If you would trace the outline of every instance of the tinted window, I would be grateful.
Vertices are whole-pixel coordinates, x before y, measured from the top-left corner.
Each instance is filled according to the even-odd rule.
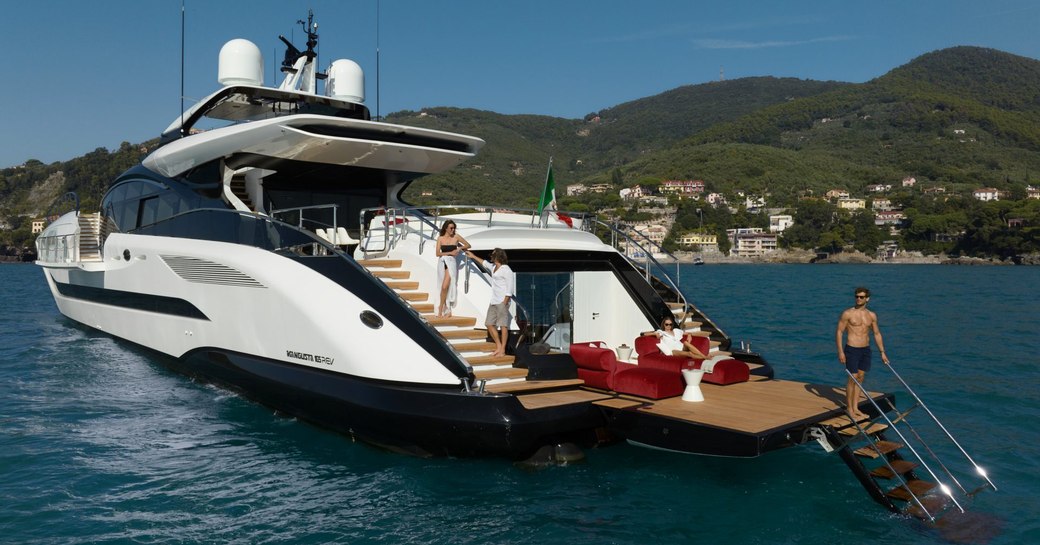
[[[145,198],[140,201],[139,213],[140,217],[139,225],[148,225],[157,221],[157,213],[159,201],[159,197],[151,197]]]

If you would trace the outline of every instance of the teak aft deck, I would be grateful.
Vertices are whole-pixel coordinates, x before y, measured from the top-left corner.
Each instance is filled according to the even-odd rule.
[[[757,456],[767,451],[806,441],[805,431],[811,426],[845,414],[844,390],[833,386],[754,377],[758,380],[722,386],[706,383],[700,385],[706,400],[702,402],[687,402],[678,397],[655,400],[579,386],[570,381],[567,389],[548,392],[515,392],[520,403],[532,410],[578,403],[591,403],[601,408],[608,422],[608,429],[631,442],[659,448],[706,454],[742,457]],[[877,392],[870,392],[870,396],[878,403],[890,396]],[[488,388],[501,391],[510,388]]]

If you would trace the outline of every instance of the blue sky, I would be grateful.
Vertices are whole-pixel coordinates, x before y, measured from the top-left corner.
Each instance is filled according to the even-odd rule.
[[[1040,3],[1034,0],[816,1],[529,0],[512,2],[489,0],[382,0],[378,2],[380,66],[378,110],[383,114],[435,106],[469,107],[509,114],[537,114],[572,118],[681,86],[717,80],[722,69],[727,79],[767,75],[819,80],[865,82],[930,51],[957,45],[983,46],[1040,59]],[[100,147],[114,149],[123,141],[137,143],[157,136],[180,112],[181,0],[38,0],[34,2],[0,0],[0,50],[7,54],[0,94],[0,167],[17,165],[31,158],[47,162],[70,159]],[[221,45],[232,38],[247,38],[261,47],[268,82],[284,51],[276,36],[283,34],[304,45],[297,22],[313,8],[320,35],[319,60],[323,68],[336,58],[352,58],[366,71],[367,105],[376,112],[376,0],[186,0],[185,96],[199,98],[216,90],[216,62]]]

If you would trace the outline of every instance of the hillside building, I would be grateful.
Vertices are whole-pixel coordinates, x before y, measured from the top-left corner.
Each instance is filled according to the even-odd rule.
[[[999,191],[995,188],[981,188],[973,191],[973,197],[978,200],[985,202],[999,200],[1000,196]]]
[[[662,194],[676,194],[680,196],[685,196],[692,195],[696,193],[703,193],[705,190],[705,182],[702,180],[664,180],[660,186],[659,189]]]
[[[731,246],[730,255],[738,257],[760,257],[777,250],[777,234],[763,232],[761,228],[740,228],[738,229],[727,229],[727,235],[731,241]]]
[[[769,218],[770,225],[768,230],[772,233],[781,233],[794,224],[793,216],[789,215],[771,215]]]
[[[859,198],[847,198],[839,198],[837,204],[838,208],[851,210],[864,209],[866,208],[866,203],[865,199]]]
[[[679,246],[685,249],[705,253],[718,253],[717,235],[711,234],[692,232],[687,232],[681,236],[678,242]]]

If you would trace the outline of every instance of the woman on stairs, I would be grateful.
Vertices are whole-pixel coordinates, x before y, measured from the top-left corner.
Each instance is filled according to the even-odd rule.
[[[457,227],[454,221],[449,219],[444,222],[436,242],[436,255],[438,259],[437,270],[437,281],[440,286],[440,297],[437,316],[452,317],[452,310],[457,300],[457,277],[458,271],[457,256],[471,247],[469,243],[457,232]]]

